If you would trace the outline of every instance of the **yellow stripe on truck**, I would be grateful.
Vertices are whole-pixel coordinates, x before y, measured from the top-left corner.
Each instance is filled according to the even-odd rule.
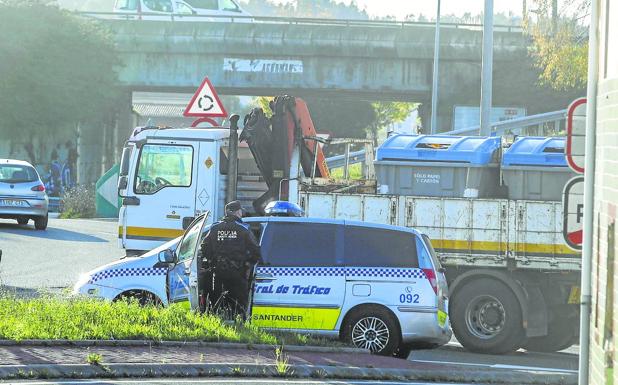
[[[334,330],[341,311],[341,309],[323,308],[307,308],[285,307],[274,307],[253,305],[252,310],[252,324],[259,327],[270,328],[293,329],[328,330]]]
[[[185,230],[179,229],[153,228],[143,227],[134,227],[130,226],[126,228],[126,233],[128,237],[134,236],[138,237],[161,238],[172,239],[177,237],[183,235],[184,231]],[[123,227],[121,225],[118,229],[118,233],[119,237],[122,237],[124,233]]]
[[[444,239],[431,239],[431,242],[435,249],[452,250],[465,252],[469,251],[490,252],[503,252],[507,250],[507,243],[503,242],[481,241],[450,240]],[[559,254],[572,255],[577,253],[565,245],[559,244],[546,244],[520,243],[516,245],[514,252],[519,253],[531,253],[554,254]]]

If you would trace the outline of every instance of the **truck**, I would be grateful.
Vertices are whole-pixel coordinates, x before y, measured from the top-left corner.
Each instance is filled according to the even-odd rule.
[[[445,270],[449,288],[449,317],[456,339],[468,350],[484,353],[506,353],[522,348],[535,351],[558,351],[573,345],[578,339],[580,254],[566,245],[562,237],[563,208],[561,201],[538,198],[515,199],[504,194],[499,187],[486,194],[479,190],[487,180],[474,169],[462,174],[465,184],[475,179],[478,184],[458,196],[423,196],[423,190],[406,194],[378,187],[376,181],[332,181],[315,175],[328,176],[319,142],[308,111],[301,99],[288,97],[274,103],[272,118],[254,110],[246,119],[241,137],[249,146],[235,148],[238,142],[229,140],[231,130],[226,128],[145,128],[136,131],[124,148],[118,188],[122,199],[119,221],[119,238],[121,246],[128,250],[148,250],[181,234],[184,227],[203,211],[210,211],[209,222],[222,216],[229,178],[238,178],[238,189],[231,194],[242,201],[245,208],[257,214],[268,200],[284,199],[298,203],[309,217],[345,219],[412,227],[429,236]],[[229,169],[228,154],[238,152],[238,169]],[[559,148],[547,147],[549,152],[560,157]],[[427,150],[439,150],[439,145],[429,143]],[[498,138],[500,149],[491,157],[501,157],[502,145]],[[434,183],[432,172],[422,178]],[[440,142],[461,140],[452,136]],[[534,175],[527,183],[538,183]]]

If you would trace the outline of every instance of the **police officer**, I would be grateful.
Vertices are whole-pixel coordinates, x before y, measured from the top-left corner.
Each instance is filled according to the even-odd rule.
[[[245,317],[248,306],[251,274],[254,265],[260,261],[260,249],[258,243],[246,224],[242,222],[242,208],[239,201],[231,201],[225,207],[226,216],[212,226],[201,244],[203,267],[206,272],[205,282],[207,286],[205,292],[207,300],[212,310],[225,312],[227,316],[234,318],[238,315]]]

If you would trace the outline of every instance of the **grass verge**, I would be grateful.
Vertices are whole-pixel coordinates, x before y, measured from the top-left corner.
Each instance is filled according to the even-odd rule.
[[[111,302],[92,299],[76,298],[66,298],[50,295],[43,295],[31,298],[2,293],[0,297],[0,339],[19,341],[28,339],[105,340],[195,341],[218,342],[231,342],[251,344],[264,344],[276,346],[299,345],[338,347],[349,346],[342,342],[292,333],[267,332],[249,323],[227,324],[217,315],[199,314],[188,310],[182,306],[173,304],[167,307],[141,306],[135,301],[125,301]]]
[[[177,305],[167,307],[141,306],[135,301],[110,302],[84,299],[66,299],[50,297],[28,298],[0,297],[0,339],[16,340],[33,339],[56,339],[79,340],[89,339],[102,340],[139,339],[151,340],[236,342],[258,344],[279,344],[278,338],[249,324],[240,324],[226,325],[217,316],[197,314]]]

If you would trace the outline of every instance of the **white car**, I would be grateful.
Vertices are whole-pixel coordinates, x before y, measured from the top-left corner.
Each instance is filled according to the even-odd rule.
[[[249,22],[253,21],[251,15],[245,11],[233,0],[189,0],[185,1],[181,0],[116,0],[113,10],[119,18],[126,19],[153,20],[194,21],[220,21]]]
[[[33,219],[36,230],[46,230],[48,223],[48,198],[45,187],[41,180],[39,175],[35,168],[29,163],[24,161],[9,159],[0,159],[0,218],[9,219],[14,219],[21,225],[27,224],[29,220]]]
[[[406,356],[414,345],[439,346],[449,341],[451,336],[448,318],[447,283],[428,237],[413,229],[351,221],[293,217],[251,217],[244,221],[259,238],[263,261],[256,269],[252,311],[252,323],[264,328],[299,332],[347,340],[357,346],[381,354]],[[199,295],[203,283],[199,283],[198,268],[202,258],[198,254],[200,242],[209,228],[203,215],[193,222],[184,235],[140,257],[124,259],[92,271],[84,276],[74,287],[74,293],[113,300],[128,296],[136,297],[145,302],[189,302],[192,309],[199,309]]]

